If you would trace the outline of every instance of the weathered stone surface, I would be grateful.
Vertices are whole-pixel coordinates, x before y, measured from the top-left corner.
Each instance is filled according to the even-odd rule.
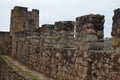
[[[11,25],[12,47],[12,57],[14,58],[23,64],[34,70],[35,70],[51,77],[57,80],[119,80],[120,76],[120,27],[119,29],[120,23],[120,9],[115,10],[114,12],[112,32],[113,40],[112,38],[113,51],[109,52],[103,51],[104,33],[103,28],[104,30],[104,16],[99,14],[93,15],[95,14],[86,15],[79,17],[77,17],[75,22],[73,21],[61,21],[55,22],[55,24],[54,25],[48,24],[42,25],[42,27],[38,28],[38,22],[39,14],[38,10],[32,10],[32,12],[28,12],[26,8],[19,7],[15,7],[12,11],[11,18]]]
[[[5,54],[10,55],[11,53],[11,49],[12,45],[11,40],[12,39],[9,32],[0,32],[0,55],[3,54]]]
[[[119,12],[120,14],[120,9],[115,9],[117,10],[114,10],[113,22],[112,31],[112,38],[113,36],[112,41],[112,46],[114,49],[113,50],[112,57],[111,55],[112,61],[111,59],[112,63],[111,61],[112,66],[111,64],[111,69],[112,73],[111,71],[111,76],[116,76],[116,80],[117,79],[119,79],[120,75],[120,64],[119,60],[120,56],[120,27],[119,29],[120,25],[120,16]],[[115,77],[113,77],[113,80],[115,79]]]
[[[11,37],[15,31],[16,32],[24,30],[30,30],[36,28],[40,27],[39,26],[39,11],[35,9],[31,10],[33,11],[29,11],[28,12],[27,7],[23,7],[15,6],[14,9],[11,10],[11,17],[10,32]]]

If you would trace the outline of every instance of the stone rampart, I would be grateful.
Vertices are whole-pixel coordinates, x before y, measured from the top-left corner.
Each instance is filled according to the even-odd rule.
[[[110,52],[104,51],[104,44],[103,46],[104,38],[104,16],[102,15],[96,14],[92,14],[81,16],[76,18],[76,21],[59,21],[54,23],[56,24],[45,24],[38,28],[39,16],[39,11],[34,9],[30,12],[26,10],[28,9],[24,7],[16,7],[12,10],[11,19],[11,26],[12,48],[12,52],[11,56],[17,60],[21,63],[27,66],[33,70],[37,71],[41,73],[49,76],[57,80],[119,80],[120,78],[120,27],[119,29],[120,23],[120,17],[119,12],[120,14],[120,9],[116,9],[114,12],[113,20],[112,33],[111,33],[113,37],[112,40],[112,44],[113,48]]]
[[[85,80],[90,79],[88,80],[101,79],[108,79],[106,78],[110,75],[106,75],[109,70],[109,67],[105,65],[109,65],[110,57],[111,54],[107,54],[107,53],[103,51],[103,41],[104,33],[103,35],[104,21],[104,16],[100,15],[95,15],[91,14],[89,15],[82,16],[76,18],[76,22],[72,21],[63,21],[55,22],[55,25],[51,25],[47,24],[38,29],[29,30],[21,31],[15,33],[15,40],[14,44],[16,44],[15,49],[14,55],[13,56],[18,60],[25,65],[30,67],[30,68],[35,70],[52,77],[59,80]],[[74,32],[74,28],[76,25],[76,32]],[[105,71],[101,68],[104,68],[106,71]]]

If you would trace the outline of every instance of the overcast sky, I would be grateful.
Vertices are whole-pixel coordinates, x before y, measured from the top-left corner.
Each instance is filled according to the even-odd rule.
[[[75,21],[75,19],[76,17],[88,14],[98,14],[105,15],[105,28],[104,33],[105,31],[105,37],[110,37],[111,33],[112,21],[112,17],[114,13],[113,12],[114,9],[120,8],[120,0],[0,0],[0,31],[9,31],[10,23],[10,17],[11,9],[15,6],[24,6],[30,8],[27,10],[36,9],[40,10],[40,25],[45,24],[54,24],[54,22],[58,21],[71,20]]]

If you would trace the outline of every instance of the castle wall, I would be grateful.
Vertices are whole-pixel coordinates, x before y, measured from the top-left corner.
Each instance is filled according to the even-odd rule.
[[[110,60],[111,53],[110,53],[103,51],[103,41],[104,41],[103,39],[104,35],[103,31],[104,27],[104,16],[100,15],[91,15],[93,14],[79,17],[76,18],[76,28],[77,32],[76,36],[77,40],[75,41],[76,45],[77,48],[79,48],[75,51],[77,51],[77,55],[80,55],[74,59],[78,59],[78,63],[77,61],[78,67],[76,68],[76,72],[79,73],[77,74],[82,76],[78,77],[77,76],[77,80],[109,80],[110,75],[107,73],[109,73],[109,69],[110,63],[109,65],[111,58]]]
[[[13,33],[26,30],[31,30],[35,28],[36,29],[38,29],[39,25],[39,11],[35,9],[31,10],[33,11],[28,11],[27,7],[23,7],[15,6],[14,9],[11,10],[11,19],[10,30],[10,34],[12,37],[12,46],[13,44],[12,49],[12,54],[13,56],[16,52],[15,46],[18,44],[14,43],[15,41],[15,36],[14,38],[15,34]]]
[[[119,55],[120,49],[119,50],[120,44],[119,46],[120,41],[119,40],[120,36],[119,31],[119,20],[120,22],[119,16],[120,10],[118,9],[114,11],[113,23],[112,32],[113,39],[112,40],[113,50],[110,51],[112,52],[107,52],[103,50],[104,46],[103,47],[104,38],[103,40],[104,34],[104,16],[102,15],[95,15],[93,14],[77,17],[75,22],[73,21],[61,21],[55,22],[55,24],[54,25],[48,24],[42,25],[42,27],[38,28],[38,24],[39,22],[38,18],[39,13],[37,10],[33,10],[30,12],[27,11],[27,8],[19,9],[19,7],[15,7],[13,11],[13,12],[17,12],[15,14],[11,13],[13,14],[11,18],[13,18],[11,23],[12,43],[12,57],[17,58],[15,59],[32,69],[58,80],[119,80],[120,76],[120,59]],[[19,17],[17,14],[19,11],[20,13],[22,9],[24,16],[19,13]],[[18,22],[21,22],[16,25],[15,25],[18,18]],[[16,29],[15,26],[19,28],[18,30],[13,30]],[[23,19],[23,22],[19,19]],[[17,16],[16,18],[14,15],[17,15]],[[24,22],[25,20],[25,25],[23,24]],[[76,30],[75,32],[75,28],[76,26]]]
[[[36,28],[40,27],[39,26],[39,11],[35,9],[31,10],[33,11],[28,11],[27,7],[23,7],[15,6],[14,9],[11,10],[11,19],[10,30],[10,34],[11,36],[15,34],[12,33],[25,30],[30,30]]]
[[[113,22],[112,27],[112,33],[111,34],[113,38],[112,37],[112,42],[113,52],[111,58],[112,59],[111,62],[112,65],[111,70],[111,76],[113,76],[113,80],[117,79],[115,80],[120,79],[120,9],[115,9],[117,10],[114,10]]]
[[[104,79],[108,80],[106,79],[110,76],[108,75],[109,69],[109,65],[111,53],[104,52],[103,49],[103,39],[104,33],[103,35],[104,21],[104,16],[98,15],[88,15],[84,16],[78,17],[76,19],[76,34],[74,31],[75,22],[71,21],[63,21],[55,22],[55,25],[42,25],[42,27],[38,29],[28,30],[16,32],[14,38],[15,36],[15,41],[14,43],[16,44],[15,48],[16,50],[14,55],[13,56],[22,63],[30,68],[35,70],[52,77],[58,80],[71,80],[69,79],[76,80],[85,80],[89,79],[90,80],[94,80],[99,79],[97,80]]]
[[[8,32],[0,32],[0,54],[6,54],[10,55],[11,53],[11,49],[12,45],[11,44],[11,40],[10,33]]]

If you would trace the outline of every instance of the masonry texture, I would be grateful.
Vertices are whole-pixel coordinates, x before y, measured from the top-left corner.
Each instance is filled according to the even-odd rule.
[[[120,35],[120,9],[115,10],[114,13],[113,22],[112,33],[111,33],[113,37],[112,42],[113,49],[109,52],[103,50],[104,46],[103,44],[104,40],[104,31],[103,33],[104,28],[104,24],[105,20],[103,15],[96,14],[92,14],[81,16],[76,18],[76,21],[58,21],[54,23],[56,24],[45,24],[40,27],[39,26],[39,11],[34,9],[30,12],[24,7],[20,7],[16,6],[12,11],[11,16],[11,23],[10,32],[12,39],[12,51],[11,56],[15,59],[19,61],[21,63],[27,66],[31,69],[35,70],[41,73],[49,76],[57,80],[119,80],[120,78],[120,39],[119,41]]]
[[[0,54],[11,54],[11,37],[9,32],[0,32]]]

